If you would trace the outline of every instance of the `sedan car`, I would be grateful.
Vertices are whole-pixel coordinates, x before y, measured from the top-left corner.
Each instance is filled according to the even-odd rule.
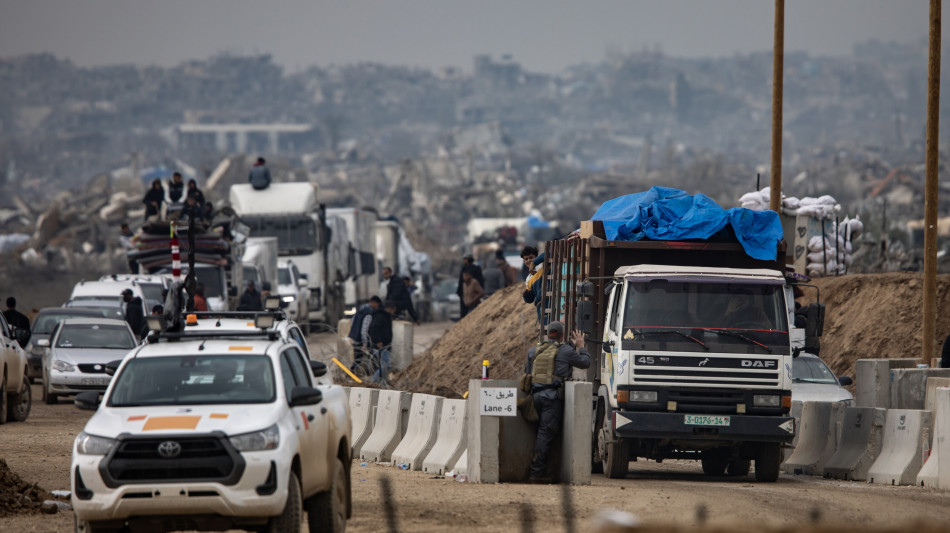
[[[820,358],[811,354],[803,353],[793,359],[792,374],[792,401],[804,401],[844,402],[850,406],[853,401],[853,395],[841,386],[853,384],[851,378],[846,376],[838,378]]]
[[[86,391],[105,391],[111,379],[106,372],[106,363],[123,359],[126,354],[136,346],[136,341],[127,323],[123,320],[87,318],[70,318],[60,322],[54,329],[48,341],[40,341],[39,346],[47,345],[49,349],[43,360],[43,400],[49,404],[56,403],[59,396],[75,394]]]
[[[83,317],[98,318],[106,318],[108,311],[100,309],[76,307],[66,308],[60,306],[41,309],[34,320],[31,332],[30,340],[26,347],[28,359],[28,375],[31,381],[42,377],[43,356],[48,350],[48,340],[53,329],[60,321],[69,318]],[[47,347],[41,347],[36,344],[40,340],[46,340]]]

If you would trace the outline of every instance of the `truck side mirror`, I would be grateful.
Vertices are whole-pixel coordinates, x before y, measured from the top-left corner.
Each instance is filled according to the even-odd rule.
[[[589,282],[577,282],[576,285],[577,296],[582,297],[594,297],[594,292],[593,283]]]
[[[613,341],[607,340],[609,341],[603,341],[602,344],[602,348],[604,352],[606,352],[610,353],[614,344]]]
[[[823,327],[825,308],[824,304],[818,303],[811,303],[805,309],[805,351],[816,355],[820,355],[820,337],[823,331]]]
[[[582,332],[588,335],[593,334],[593,318],[594,306],[592,301],[586,300],[577,302],[577,305],[575,315],[575,327]]]

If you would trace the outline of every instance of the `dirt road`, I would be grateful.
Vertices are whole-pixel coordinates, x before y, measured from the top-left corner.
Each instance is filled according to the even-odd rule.
[[[702,522],[710,528],[761,530],[768,528],[794,529],[807,526],[815,520],[828,527],[865,531],[906,526],[906,531],[921,531],[917,521],[941,527],[950,521],[950,493],[911,487],[888,487],[799,476],[782,476],[776,484],[755,483],[752,478],[710,478],[703,476],[698,462],[669,461],[662,464],[634,462],[626,479],[612,480],[595,475],[591,486],[568,487],[567,494],[576,531],[591,531],[595,516],[607,508],[631,512],[644,522],[694,529]],[[387,530],[387,519],[381,496],[381,478],[389,478],[394,496],[395,517],[400,531],[442,532],[452,530],[496,532],[562,530],[565,525],[565,497],[560,486],[516,485],[477,485],[437,476],[354,462],[352,473],[354,516],[348,524],[350,532],[374,532]],[[0,456],[24,479],[48,490],[69,489],[69,467],[72,442],[90,415],[66,403],[50,406],[37,401],[28,421],[0,426]],[[1,532],[72,532],[73,518],[71,511],[52,515],[0,517]],[[442,333],[444,326],[429,326],[415,341],[423,346]],[[332,339],[316,334],[310,339],[315,358]],[[40,385],[34,385],[34,398],[40,398]]]

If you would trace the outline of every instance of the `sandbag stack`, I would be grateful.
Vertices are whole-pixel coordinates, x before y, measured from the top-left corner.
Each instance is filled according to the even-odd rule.
[[[800,198],[782,195],[781,214],[791,216],[804,215],[823,220],[832,220],[840,210],[840,205],[830,194],[815,198],[810,197]],[[756,210],[768,210],[770,201],[770,187],[766,187],[761,190],[747,193],[739,198],[741,207]]]

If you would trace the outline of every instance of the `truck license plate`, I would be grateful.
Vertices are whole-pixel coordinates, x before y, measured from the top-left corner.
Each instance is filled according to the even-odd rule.
[[[82,385],[103,386],[108,385],[108,380],[104,378],[84,378],[80,381]]]
[[[694,415],[684,415],[684,424],[689,425],[716,426],[730,426],[730,416],[724,416]]]

